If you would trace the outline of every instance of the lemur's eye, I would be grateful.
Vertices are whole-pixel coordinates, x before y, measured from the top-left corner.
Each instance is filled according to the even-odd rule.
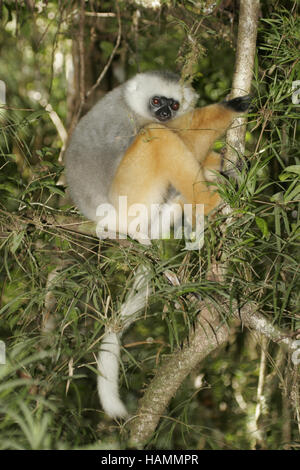
[[[161,102],[160,98],[158,97],[153,97],[151,100],[152,105],[156,106],[160,106]]]
[[[174,101],[171,106],[172,110],[176,111],[178,110],[180,106],[179,102],[175,101]]]

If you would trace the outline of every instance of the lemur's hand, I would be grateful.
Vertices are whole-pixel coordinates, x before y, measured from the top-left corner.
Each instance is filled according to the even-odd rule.
[[[222,105],[231,109],[237,112],[246,112],[248,109],[251,103],[252,98],[251,95],[246,95],[244,96],[235,98],[231,100],[222,102]]]

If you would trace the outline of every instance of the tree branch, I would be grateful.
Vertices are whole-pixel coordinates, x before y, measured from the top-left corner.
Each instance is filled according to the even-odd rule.
[[[175,394],[182,383],[194,367],[210,353],[218,347],[222,345],[228,340],[229,332],[226,324],[220,324],[218,312],[214,309],[203,308],[198,318],[194,330],[186,341],[181,349],[173,353],[158,369],[154,378],[148,388],[139,405],[138,415],[133,418],[129,424],[131,435],[130,444],[135,447],[142,447],[148,440],[154,431],[170,400]]]
[[[160,419],[163,415],[171,399],[176,393],[181,384],[195,367],[214,350],[226,343],[229,338],[229,329],[225,321],[221,322],[218,310],[211,304],[204,307],[194,294],[190,294],[190,301],[197,303],[201,311],[197,318],[195,328],[185,342],[182,349],[176,351],[167,359],[162,364],[157,370],[154,378],[151,382],[139,404],[138,414],[130,420],[129,425],[131,436],[130,444],[135,447],[143,447],[151,437]],[[298,347],[296,342],[286,333],[274,325],[258,311],[258,305],[253,302],[245,304],[241,309],[235,302],[233,316],[246,326],[269,339],[286,347],[291,353]],[[179,285],[180,283],[176,275],[169,271],[164,274],[173,285]],[[228,312],[231,307],[227,305]]]
[[[240,6],[236,58],[235,69],[233,79],[231,98],[250,93],[254,62],[256,45],[257,29],[258,17],[260,6],[259,0],[240,0]],[[227,171],[235,164],[239,155],[243,155],[245,150],[246,117],[240,117],[235,119],[231,127],[226,134],[226,141],[227,145],[226,158],[224,164],[224,170]]]

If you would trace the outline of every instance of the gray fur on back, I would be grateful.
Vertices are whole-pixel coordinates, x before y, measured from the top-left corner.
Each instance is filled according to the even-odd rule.
[[[107,196],[112,179],[118,165],[124,153],[142,126],[146,124],[145,119],[134,116],[123,97],[123,85],[106,94],[80,121],[72,134],[65,156],[66,172],[67,181],[72,199],[84,215],[91,220],[96,220],[96,210],[99,204],[108,202]]]

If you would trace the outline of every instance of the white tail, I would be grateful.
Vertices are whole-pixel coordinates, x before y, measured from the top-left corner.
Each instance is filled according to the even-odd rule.
[[[99,372],[98,381],[98,392],[101,404],[105,412],[113,418],[125,418],[128,414],[126,408],[119,396],[119,388],[118,384],[120,351],[120,338],[124,332],[136,318],[139,311],[146,305],[149,292],[148,280],[151,270],[143,265],[138,268],[132,288],[124,304],[122,304],[120,312],[120,318],[123,323],[123,327],[120,332],[116,333],[110,328],[106,332],[101,345],[97,363]]]

